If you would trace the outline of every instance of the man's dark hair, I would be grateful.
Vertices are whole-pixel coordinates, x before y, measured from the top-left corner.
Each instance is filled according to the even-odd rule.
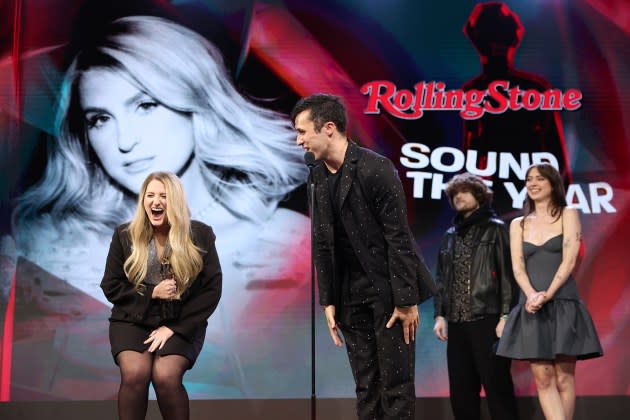
[[[297,115],[304,111],[310,110],[310,115],[311,119],[314,123],[315,132],[320,132],[325,123],[329,122],[333,122],[340,133],[345,133],[347,122],[347,116],[345,108],[340,97],[330,94],[318,93],[299,100],[291,112],[291,119],[294,125]]]
[[[469,192],[473,195],[481,207],[492,202],[493,194],[492,190],[485,184],[481,178],[472,174],[466,172],[454,176],[448,183],[445,192],[449,200],[449,202],[453,207],[453,199],[458,192]]]

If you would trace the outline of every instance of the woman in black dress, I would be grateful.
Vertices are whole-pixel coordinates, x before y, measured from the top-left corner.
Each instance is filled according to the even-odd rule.
[[[193,366],[203,344],[208,318],[216,308],[221,294],[222,274],[215,246],[215,235],[209,226],[191,219],[181,182],[174,174],[166,172],[154,172],[145,179],[139,195],[137,208],[131,223],[121,225],[114,232],[101,285],[107,299],[113,304],[109,332],[112,354],[120,369],[121,381],[118,396],[118,410],[120,420],[145,419],[147,407],[149,382],[153,384],[163,419],[188,419],[189,411],[188,396],[182,382],[185,371]]]
[[[575,372],[576,360],[602,356],[602,349],[590,315],[580,299],[576,284],[571,274],[575,266],[581,243],[581,228],[577,210],[567,206],[564,189],[560,175],[553,166],[544,163],[531,166],[526,173],[527,197],[524,216],[513,220],[510,227],[510,243],[514,275],[521,289],[520,302],[510,313],[498,346],[497,354],[508,358],[529,360],[543,412],[547,419],[572,419],[575,407]]]

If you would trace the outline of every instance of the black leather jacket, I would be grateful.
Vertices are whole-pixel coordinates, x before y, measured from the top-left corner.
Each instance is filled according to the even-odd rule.
[[[508,314],[511,308],[516,304],[518,288],[515,282],[512,269],[509,245],[509,234],[503,222],[495,217],[491,217],[472,226],[474,250],[472,255],[471,274],[471,311],[473,316],[489,314]],[[453,255],[456,231],[456,227],[451,227],[445,234],[442,240],[438,257],[436,280],[438,292],[434,299],[435,316],[448,316],[450,300],[450,289],[453,279]]]

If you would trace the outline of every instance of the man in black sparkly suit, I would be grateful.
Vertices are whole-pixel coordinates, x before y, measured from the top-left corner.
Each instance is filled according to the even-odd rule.
[[[439,340],[448,340],[447,357],[451,405],[456,419],[480,419],[480,393],[482,384],[486,394],[492,419],[519,419],[510,371],[510,360],[495,355],[493,348],[501,334],[510,310],[514,304],[517,290],[511,266],[508,231],[491,208],[492,192],[481,179],[468,173],[455,175],[448,183],[446,193],[452,206],[457,212],[453,226],[447,230],[441,242],[438,260],[436,280],[438,292],[434,300],[435,308],[435,319],[434,332]]]
[[[315,190],[313,207],[314,247],[320,302],[324,309],[330,334],[335,345],[342,346],[340,330],[343,334],[356,386],[358,418],[363,419],[413,419],[415,402],[414,370],[415,366],[415,336],[419,323],[417,304],[433,294],[434,284],[426,266],[414,249],[414,242],[407,221],[405,196],[395,168],[387,158],[359,146],[347,138],[345,132],[347,120],[346,112],[340,98],[325,94],[318,94],[299,100],[291,114],[297,133],[297,143],[321,162],[311,171]]]

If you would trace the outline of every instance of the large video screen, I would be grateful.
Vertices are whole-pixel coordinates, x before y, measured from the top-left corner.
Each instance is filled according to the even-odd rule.
[[[630,175],[630,46],[629,6],[625,1],[578,0],[505,1],[493,18],[479,15],[476,1],[368,1],[364,0],[286,1],[205,0],[193,1],[129,1],[32,0],[3,2],[0,8],[0,171],[0,401],[115,399],[120,376],[109,349],[108,322],[111,307],[99,286],[114,227],[131,219],[142,180],[153,170],[169,170],[181,176],[193,218],[214,227],[223,275],[223,297],[209,322],[202,353],[183,380],[192,399],[307,398],[311,395],[311,289],[310,224],[305,183],[308,173],[288,115],[298,98],[321,91],[341,95],[349,111],[349,138],[388,157],[396,165],[406,193],[410,226],[428,265],[434,270],[440,239],[455,217],[442,191],[452,175],[468,170],[492,183],[497,213],[507,222],[523,213],[525,169],[534,162],[549,161],[562,172],[569,202],[580,210],[585,246],[574,275],[582,298],[592,316],[604,349],[604,357],[577,363],[577,395],[628,395],[630,370],[625,351],[630,339]],[[433,336],[433,307],[431,299],[420,306],[422,322],[417,339],[416,392],[419,397],[448,396],[446,345]],[[332,345],[320,307],[315,307],[316,395],[323,398],[354,397],[354,385],[345,350]],[[517,395],[535,395],[535,385],[527,364],[512,365]],[[503,51],[503,62],[487,59]]]

